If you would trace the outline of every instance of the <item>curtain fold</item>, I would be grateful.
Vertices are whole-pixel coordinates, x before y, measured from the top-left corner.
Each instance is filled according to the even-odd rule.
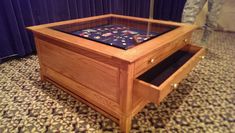
[[[110,0],[1,0],[0,3],[0,62],[2,62],[5,58],[13,56],[17,56],[21,57],[31,53],[35,51],[35,46],[32,33],[24,29],[28,26],[30,26],[48,23],[60,21],[85,17],[110,13]]]
[[[155,0],[154,7],[154,18],[163,20],[167,20],[180,22],[181,20],[181,18],[183,10],[186,0]]]
[[[186,0],[154,0],[154,18],[156,19],[167,20],[176,21],[180,22],[182,13]],[[119,0],[119,11],[116,13],[120,14],[132,16],[145,17],[149,17],[150,0]]]
[[[142,17],[146,18],[149,17],[149,10],[150,0],[119,0],[119,11],[117,13],[122,15],[135,16]]]

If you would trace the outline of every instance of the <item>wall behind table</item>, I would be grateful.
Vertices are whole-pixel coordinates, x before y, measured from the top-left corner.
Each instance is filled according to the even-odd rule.
[[[234,11],[235,4],[235,0],[225,0],[221,8],[221,10],[218,16],[217,23],[218,24],[215,30],[224,31],[235,32],[235,9]],[[196,24],[200,26],[205,26],[206,16],[208,12],[208,1],[204,6],[200,13],[198,15],[196,19],[195,25]]]
[[[110,0],[1,0],[0,3],[0,62],[4,61],[7,58],[11,56],[17,56],[21,57],[31,53],[35,51],[35,47],[33,38],[32,33],[26,30],[25,27],[35,25],[48,23],[66,20],[85,17],[104,14],[111,12],[111,6]]]
[[[224,0],[224,5],[222,7],[218,20],[218,30],[228,31],[233,32],[235,32],[235,8],[234,10],[235,6],[235,0],[226,0],[225,2]]]

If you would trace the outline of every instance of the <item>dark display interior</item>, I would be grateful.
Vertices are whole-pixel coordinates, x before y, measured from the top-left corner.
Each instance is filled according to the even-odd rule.
[[[51,28],[59,31],[84,38],[98,42],[112,46],[123,49],[128,49],[154,38],[159,36],[176,28],[178,28],[175,26],[159,24],[141,21],[132,20],[113,17],[107,17],[109,18],[98,19],[84,22],[80,22],[52,27]]]

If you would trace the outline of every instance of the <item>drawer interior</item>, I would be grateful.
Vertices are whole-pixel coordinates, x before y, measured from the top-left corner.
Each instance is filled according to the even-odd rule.
[[[154,86],[159,86],[168,78],[182,66],[195,54],[196,54],[197,51],[192,51],[184,49],[180,50],[178,50],[178,51],[171,55],[161,62],[149,70],[145,73],[139,76],[137,79],[142,80],[149,83],[156,85]]]

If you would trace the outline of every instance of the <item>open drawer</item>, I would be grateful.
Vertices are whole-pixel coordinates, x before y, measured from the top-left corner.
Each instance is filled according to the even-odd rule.
[[[135,91],[140,92],[141,92],[141,96],[152,102],[159,104],[172,90],[177,88],[179,83],[182,79],[186,77],[186,76],[197,63],[199,60],[204,58],[205,51],[204,48],[203,48],[196,46],[190,45],[186,45],[186,46],[174,53],[158,64],[143,74],[138,77],[134,82],[134,87]]]

